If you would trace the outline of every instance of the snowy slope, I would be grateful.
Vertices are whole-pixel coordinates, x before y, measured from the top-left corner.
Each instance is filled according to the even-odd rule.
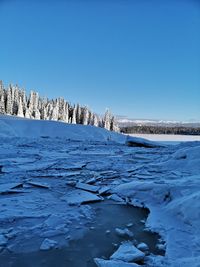
[[[0,117],[0,137],[25,137],[29,138],[29,137],[33,138],[44,137],[53,137],[53,138],[57,137],[80,141],[86,140],[89,141],[113,141],[121,143],[124,143],[126,138],[124,135],[109,131],[100,127],[79,125],[77,124],[69,124],[61,122],[51,121],[38,120],[24,119],[18,117],[2,115]]]
[[[90,141],[105,142],[109,141],[118,143],[125,144],[129,141],[133,141],[135,143],[143,145],[156,146],[160,144],[143,138],[136,137],[132,137],[122,134],[117,133],[112,131],[109,131],[104,128],[97,127],[93,126],[76,124],[71,124],[60,122],[54,121],[40,120],[20,118],[14,116],[0,115],[0,137],[14,137],[37,138],[43,137],[48,138],[64,138],[69,140],[78,141]]]

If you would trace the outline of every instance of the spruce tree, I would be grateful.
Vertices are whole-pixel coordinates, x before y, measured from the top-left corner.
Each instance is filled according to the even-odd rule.
[[[5,114],[5,104],[4,97],[3,93],[0,97],[0,114]]]
[[[23,108],[22,104],[22,100],[20,96],[18,107],[17,116],[22,117],[24,117]]]
[[[83,110],[83,123],[81,124],[85,125],[88,125],[89,113],[89,111],[87,107],[85,106]]]
[[[110,109],[107,109],[104,116],[103,123],[103,127],[108,130],[110,130],[111,122],[111,114],[109,110]]]
[[[72,118],[72,124],[76,124],[76,106],[73,107]]]
[[[6,108],[6,114],[11,115],[13,114],[13,108],[12,93],[11,87],[10,85],[7,91],[7,95]]]

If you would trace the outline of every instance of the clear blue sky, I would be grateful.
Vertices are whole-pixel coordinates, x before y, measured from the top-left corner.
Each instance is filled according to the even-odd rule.
[[[110,108],[113,113],[127,116],[133,118],[141,118],[179,120],[200,120],[200,1],[187,0],[168,0],[164,1],[130,0],[65,0],[0,0],[0,78],[7,84],[11,82],[26,88],[28,93],[31,89],[37,90],[42,96],[55,97],[62,96],[73,103],[88,104],[90,108],[99,113],[103,113],[106,107]]]

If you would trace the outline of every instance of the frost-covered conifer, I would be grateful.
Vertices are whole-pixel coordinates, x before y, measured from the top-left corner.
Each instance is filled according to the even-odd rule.
[[[108,130],[110,130],[111,122],[111,114],[109,110],[110,109],[107,109],[104,116],[103,123],[103,127]]]
[[[18,106],[17,116],[22,117],[24,117],[23,108],[22,104],[22,100],[20,96]]]
[[[16,115],[22,117],[35,119],[52,120],[59,120],[68,123],[99,126],[100,127],[104,127],[109,130],[117,131],[118,128],[114,119],[108,109],[106,112],[103,119],[101,119],[95,114],[86,106],[81,107],[79,104],[72,106],[62,98],[51,100],[40,98],[37,92],[31,91],[29,97],[27,97],[25,91],[17,86],[9,85],[8,89],[4,89],[2,81],[0,81],[0,113],[3,114]]]
[[[27,100],[25,90],[24,91],[23,89],[19,91],[19,95],[21,98],[22,104],[23,112],[24,116],[26,111],[27,105]]]
[[[10,85],[7,91],[7,95],[6,108],[6,114],[13,115],[13,107],[12,94],[12,90]]]
[[[64,114],[63,117],[63,121],[67,123],[69,122],[69,107],[68,103],[65,102],[63,114]]]
[[[4,88],[2,80],[0,80],[0,98],[3,94],[4,96]]]
[[[57,99],[55,102],[54,100],[53,109],[52,110],[50,119],[56,121],[58,120],[59,108]]]
[[[81,108],[79,104],[77,104],[76,111],[76,123],[79,124],[81,123]]]
[[[96,114],[93,113],[92,118],[92,125],[98,127],[99,125],[99,119]]]
[[[85,106],[83,109],[83,123],[81,124],[85,125],[88,125],[89,116],[89,112],[88,107]]]
[[[113,115],[111,119],[110,130],[112,131],[119,132],[120,131],[118,125],[117,124],[114,116]]]
[[[12,91],[13,107],[13,111],[12,109],[13,115],[17,115],[18,111],[19,101],[19,90],[18,86],[14,86],[16,87],[12,87]]]
[[[72,124],[76,124],[76,106],[74,106],[72,116]]]
[[[40,108],[39,108],[41,119],[46,120],[47,120],[47,104],[48,100],[46,98],[42,98],[41,100],[40,98],[40,106],[39,104]]]
[[[4,97],[3,93],[0,97],[0,114],[5,114],[5,104]]]
[[[31,117],[31,112],[28,107],[25,112],[25,118],[26,118],[30,119]]]
[[[39,101],[39,97],[38,93],[37,93],[33,91],[32,90],[30,94],[29,105],[29,111],[30,109],[31,118],[40,119],[40,113],[38,107]]]

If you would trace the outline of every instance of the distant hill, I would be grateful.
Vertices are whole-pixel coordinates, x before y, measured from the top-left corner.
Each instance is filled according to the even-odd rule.
[[[117,122],[120,128],[120,131],[127,134],[135,134],[133,133],[142,134],[170,134],[189,135],[200,135],[200,122],[192,122],[170,121],[148,120],[139,120],[135,119],[119,118],[118,116]]]
[[[200,127],[200,122],[196,122],[180,121],[170,121],[160,120],[142,119],[130,119],[126,117],[117,116],[116,119],[119,126],[119,127],[132,126],[157,126],[174,127],[178,126],[189,127]]]

